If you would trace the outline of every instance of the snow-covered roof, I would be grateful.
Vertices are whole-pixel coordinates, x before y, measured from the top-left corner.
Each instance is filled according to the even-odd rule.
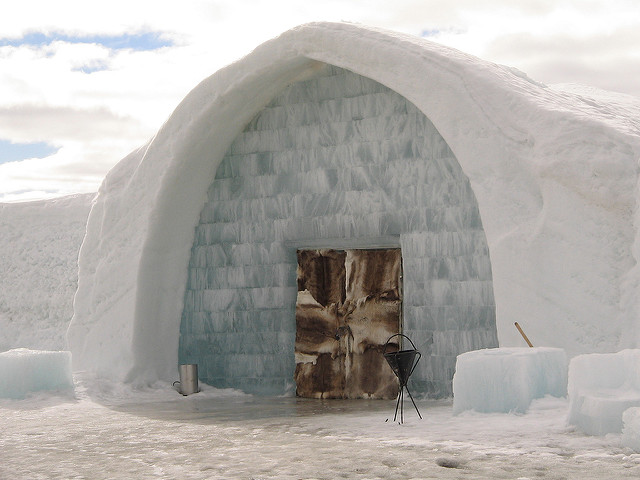
[[[174,377],[177,363],[179,326],[190,251],[199,214],[215,171],[232,141],[246,125],[277,93],[293,82],[311,76],[325,62],[373,79],[404,96],[428,117],[454,152],[477,197],[492,261],[499,338],[502,345],[517,345],[519,335],[510,326],[516,320],[529,327],[529,336],[548,346],[564,346],[571,353],[617,349],[623,326],[635,329],[637,315],[638,255],[636,208],[638,169],[640,154],[640,100],[591,90],[577,93],[574,87],[551,88],[534,81],[522,73],[416,37],[345,23],[312,23],[295,28],[262,45],[242,59],[210,76],[193,89],[149,143],[128,155],[107,175],[91,212],[80,256],[79,286],[68,336],[76,367],[121,379],[145,380]],[[635,330],[624,338],[636,344]]]

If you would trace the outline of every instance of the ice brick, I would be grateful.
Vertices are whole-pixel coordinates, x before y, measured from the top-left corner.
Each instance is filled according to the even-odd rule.
[[[73,380],[71,371],[71,351],[44,351],[19,348],[0,353],[0,397],[5,398],[20,399],[25,397],[30,392],[46,390],[59,390],[73,388]]]
[[[622,442],[625,447],[630,448],[636,452],[640,453],[640,407],[632,407],[625,410],[622,415],[623,424],[622,435]]]
[[[623,425],[623,413],[631,407],[640,407],[640,349],[636,349],[606,354],[587,354],[574,357],[571,361],[569,367],[569,384],[568,389],[570,404],[568,422],[588,434],[595,435],[604,435],[608,433],[621,433]]]
[[[537,347],[535,348],[500,348],[471,351],[458,356],[453,381],[454,402],[453,407],[454,414],[458,414],[466,410],[474,410],[480,412],[526,412],[532,400],[549,395],[560,397],[566,396],[567,388],[567,358],[564,350],[556,348]]]

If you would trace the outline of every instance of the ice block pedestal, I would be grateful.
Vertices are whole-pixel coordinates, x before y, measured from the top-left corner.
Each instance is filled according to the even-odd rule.
[[[587,354],[574,357],[569,366],[569,394],[570,406],[568,422],[588,434],[595,435],[604,435],[608,433],[621,433],[623,426],[623,412],[633,407],[640,407],[640,348],[607,354]]]
[[[453,407],[454,415],[467,410],[474,410],[480,412],[526,412],[532,400],[549,395],[560,397],[567,396],[567,358],[564,350],[556,348],[538,347],[534,348],[503,348],[476,350],[457,356],[456,369],[453,381],[454,402]]]
[[[24,398],[27,393],[44,390],[60,390],[73,388],[73,382],[71,364],[71,352],[65,351],[43,351],[20,348],[0,353],[0,398],[6,398],[19,399]]]

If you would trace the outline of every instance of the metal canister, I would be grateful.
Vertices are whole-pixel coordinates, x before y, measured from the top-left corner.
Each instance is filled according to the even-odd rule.
[[[199,392],[198,379],[198,373],[197,364],[182,364],[179,366],[180,384],[180,393],[184,396]]]

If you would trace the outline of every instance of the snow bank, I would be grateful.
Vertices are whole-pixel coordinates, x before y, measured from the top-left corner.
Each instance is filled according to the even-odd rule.
[[[623,412],[632,407],[640,407],[640,350],[625,350],[614,354],[595,354],[581,355],[572,359],[569,366],[568,392],[570,403],[568,422],[576,426],[586,433],[593,435],[603,435],[609,433],[621,433],[623,424]],[[634,418],[630,417],[629,433],[633,431]]]
[[[85,233],[88,214],[94,194],[73,196],[43,201],[22,203],[0,204],[0,351],[21,347],[43,350],[61,350],[66,348],[65,334],[73,313],[72,301],[77,287],[78,267],[78,253]]]
[[[453,380],[454,401],[453,406],[454,415],[467,410],[474,410],[480,412],[526,412],[533,399],[541,398],[547,395],[558,397],[566,397],[567,379],[567,358],[563,349],[539,347],[535,348],[503,348],[479,350],[465,353],[457,357],[456,371]]]
[[[71,372],[71,353],[67,351],[39,351],[20,348],[0,353],[0,398],[22,399],[27,393],[45,390],[57,390],[73,388],[73,380]]]
[[[89,219],[87,235],[81,252],[78,293],[68,338],[77,366],[121,379],[169,378],[178,363],[178,339],[191,245],[206,192],[229,145],[251,119],[285,86],[313,75],[320,63],[332,64],[377,81],[405,97],[429,118],[455,154],[476,195],[491,257],[499,341],[502,346],[519,346],[521,341],[511,322],[517,317],[535,345],[564,348],[569,355],[617,350],[624,325],[628,344],[638,344],[640,309],[640,253],[638,205],[638,159],[640,155],[640,103],[546,87],[518,72],[415,37],[347,24],[322,23],[300,26],[264,44],[245,57],[204,80],[181,103],[150,143],[122,160],[106,177]]]

